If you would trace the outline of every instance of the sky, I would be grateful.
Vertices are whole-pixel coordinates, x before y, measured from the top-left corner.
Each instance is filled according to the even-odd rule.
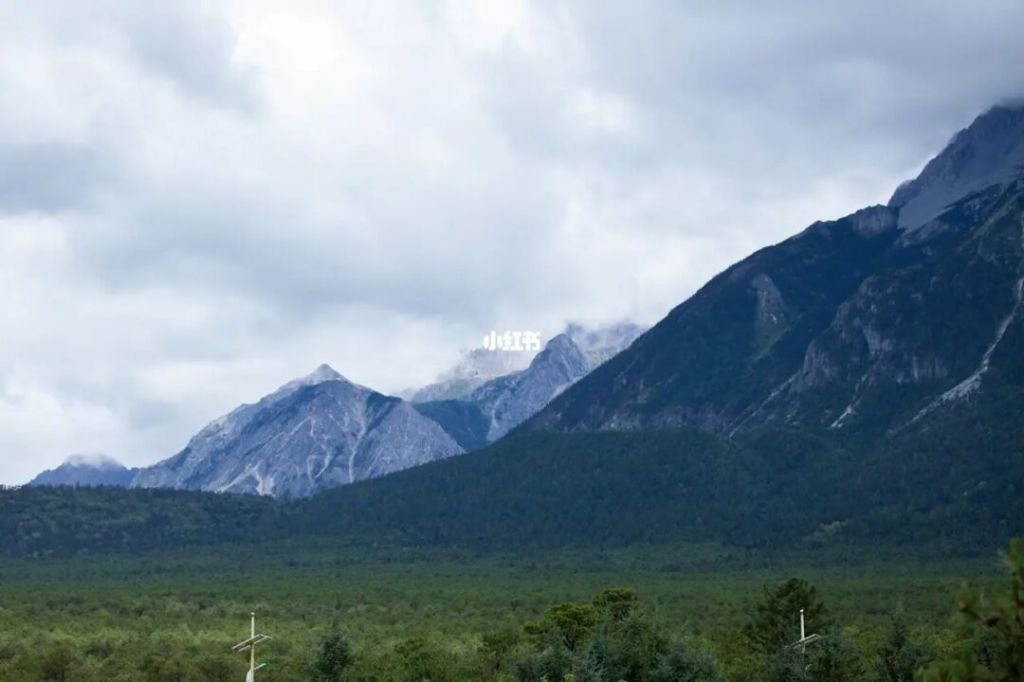
[[[204,423],[326,362],[361,384],[389,393],[427,383],[491,330],[537,330],[547,339],[573,320],[593,326],[625,319],[651,325],[727,265],[806,226],[887,200],[892,191],[987,106],[1024,94],[1024,4],[1016,0],[868,2],[634,2],[539,0],[306,2],[150,0],[146,3],[56,1],[0,5],[0,484],[19,484],[74,453],[107,453],[130,465],[148,464],[176,453]]]

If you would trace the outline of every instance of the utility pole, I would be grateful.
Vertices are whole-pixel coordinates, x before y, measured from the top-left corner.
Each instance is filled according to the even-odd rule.
[[[806,676],[808,674],[810,667],[806,662],[807,645],[815,642],[821,639],[821,635],[815,634],[807,635],[805,625],[805,613],[804,609],[800,609],[800,639],[790,646],[795,649],[799,647],[801,655],[804,660],[803,674]]]
[[[806,655],[806,643],[804,640],[806,639],[805,626],[805,613],[804,609],[800,609],[800,640],[803,644],[802,645],[802,654]],[[255,634],[254,630],[252,634]]]
[[[794,648],[799,647],[802,655],[806,658],[807,645],[815,642],[821,639],[820,634],[815,634],[807,635],[805,627],[805,613],[804,609],[800,609],[800,639],[791,646]]]
[[[260,644],[272,639],[270,636],[256,633],[255,616],[255,612],[251,612],[251,624],[250,637],[232,647],[232,650],[236,652],[243,652],[248,651],[250,655],[250,667],[246,676],[246,682],[254,682],[255,678],[255,671],[263,668],[267,666],[266,661],[256,665],[255,653],[256,645]]]

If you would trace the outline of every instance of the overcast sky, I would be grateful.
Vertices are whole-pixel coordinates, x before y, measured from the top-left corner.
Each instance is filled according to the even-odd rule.
[[[1024,93],[1024,4],[1017,0],[869,2],[580,2],[481,0],[477,2],[184,2],[42,2],[0,5],[0,483],[17,484],[75,452],[105,452],[135,466],[173,455],[207,421],[326,361],[357,382],[388,392],[427,382],[491,329],[537,329],[549,337],[570,320],[594,324],[627,318],[652,324],[714,274],[746,254],[809,225],[881,201],[974,116],[1000,99]]]

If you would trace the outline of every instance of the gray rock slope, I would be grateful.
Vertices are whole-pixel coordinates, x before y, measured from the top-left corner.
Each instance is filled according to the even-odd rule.
[[[376,392],[348,381],[328,366],[322,366],[308,376],[289,383],[254,404],[245,404],[201,430],[178,455],[138,472],[131,484],[136,487],[160,487],[284,496],[306,496],[323,489],[375,477],[463,452],[462,448],[436,422],[420,414],[408,402]]]
[[[899,225],[903,228],[916,228],[935,218],[953,204],[969,194],[997,184],[1005,184],[1019,175],[1024,165],[1024,103],[997,106],[980,116],[967,128],[957,134],[943,151],[928,163],[918,177],[900,186],[891,198],[889,206],[899,210]]]
[[[526,368],[533,357],[532,353],[476,348],[464,352],[455,366],[440,375],[435,382],[426,386],[401,392],[400,396],[414,402],[424,402],[467,398],[474,390],[488,381]]]
[[[262,398],[257,403],[243,405],[206,426],[176,456],[137,471],[131,481],[133,487],[156,487],[300,497],[333,487],[372,478],[464,452],[494,440],[539,410],[553,397],[635,337],[641,330],[625,323],[593,332],[576,326],[552,340],[527,368],[484,381],[481,377],[520,360],[471,356],[448,378],[457,380],[421,393],[425,396],[457,389],[454,383],[467,379],[477,387],[469,391],[463,383],[457,390],[469,392],[466,401],[433,401],[416,404],[354,384],[326,365]]]
[[[417,409],[439,422],[468,450],[497,440],[540,410],[567,388],[626,347],[643,331],[633,323],[621,323],[595,329],[587,329],[579,325],[570,325],[565,332],[552,338],[526,369],[487,381],[460,400],[436,401],[417,404]]]

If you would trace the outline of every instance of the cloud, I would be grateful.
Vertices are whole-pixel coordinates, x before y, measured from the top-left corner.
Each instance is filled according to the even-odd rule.
[[[56,211],[77,205],[90,194],[102,180],[106,170],[102,156],[94,149],[70,145],[48,144],[20,144],[10,142],[0,146],[0,212],[15,213],[40,210]]]
[[[158,2],[138,6],[121,3],[8,3],[0,13],[0,336],[0,481],[19,482],[75,451],[103,451],[137,465],[173,454],[206,421],[325,361],[358,382],[391,392],[429,380],[491,328],[538,329],[550,336],[568,320],[654,322],[716,272],[752,251],[821,220],[882,200],[974,115],[999,99],[1024,93],[1022,5],[1010,0],[982,0],[967,10],[948,3],[734,3],[486,2]]]

